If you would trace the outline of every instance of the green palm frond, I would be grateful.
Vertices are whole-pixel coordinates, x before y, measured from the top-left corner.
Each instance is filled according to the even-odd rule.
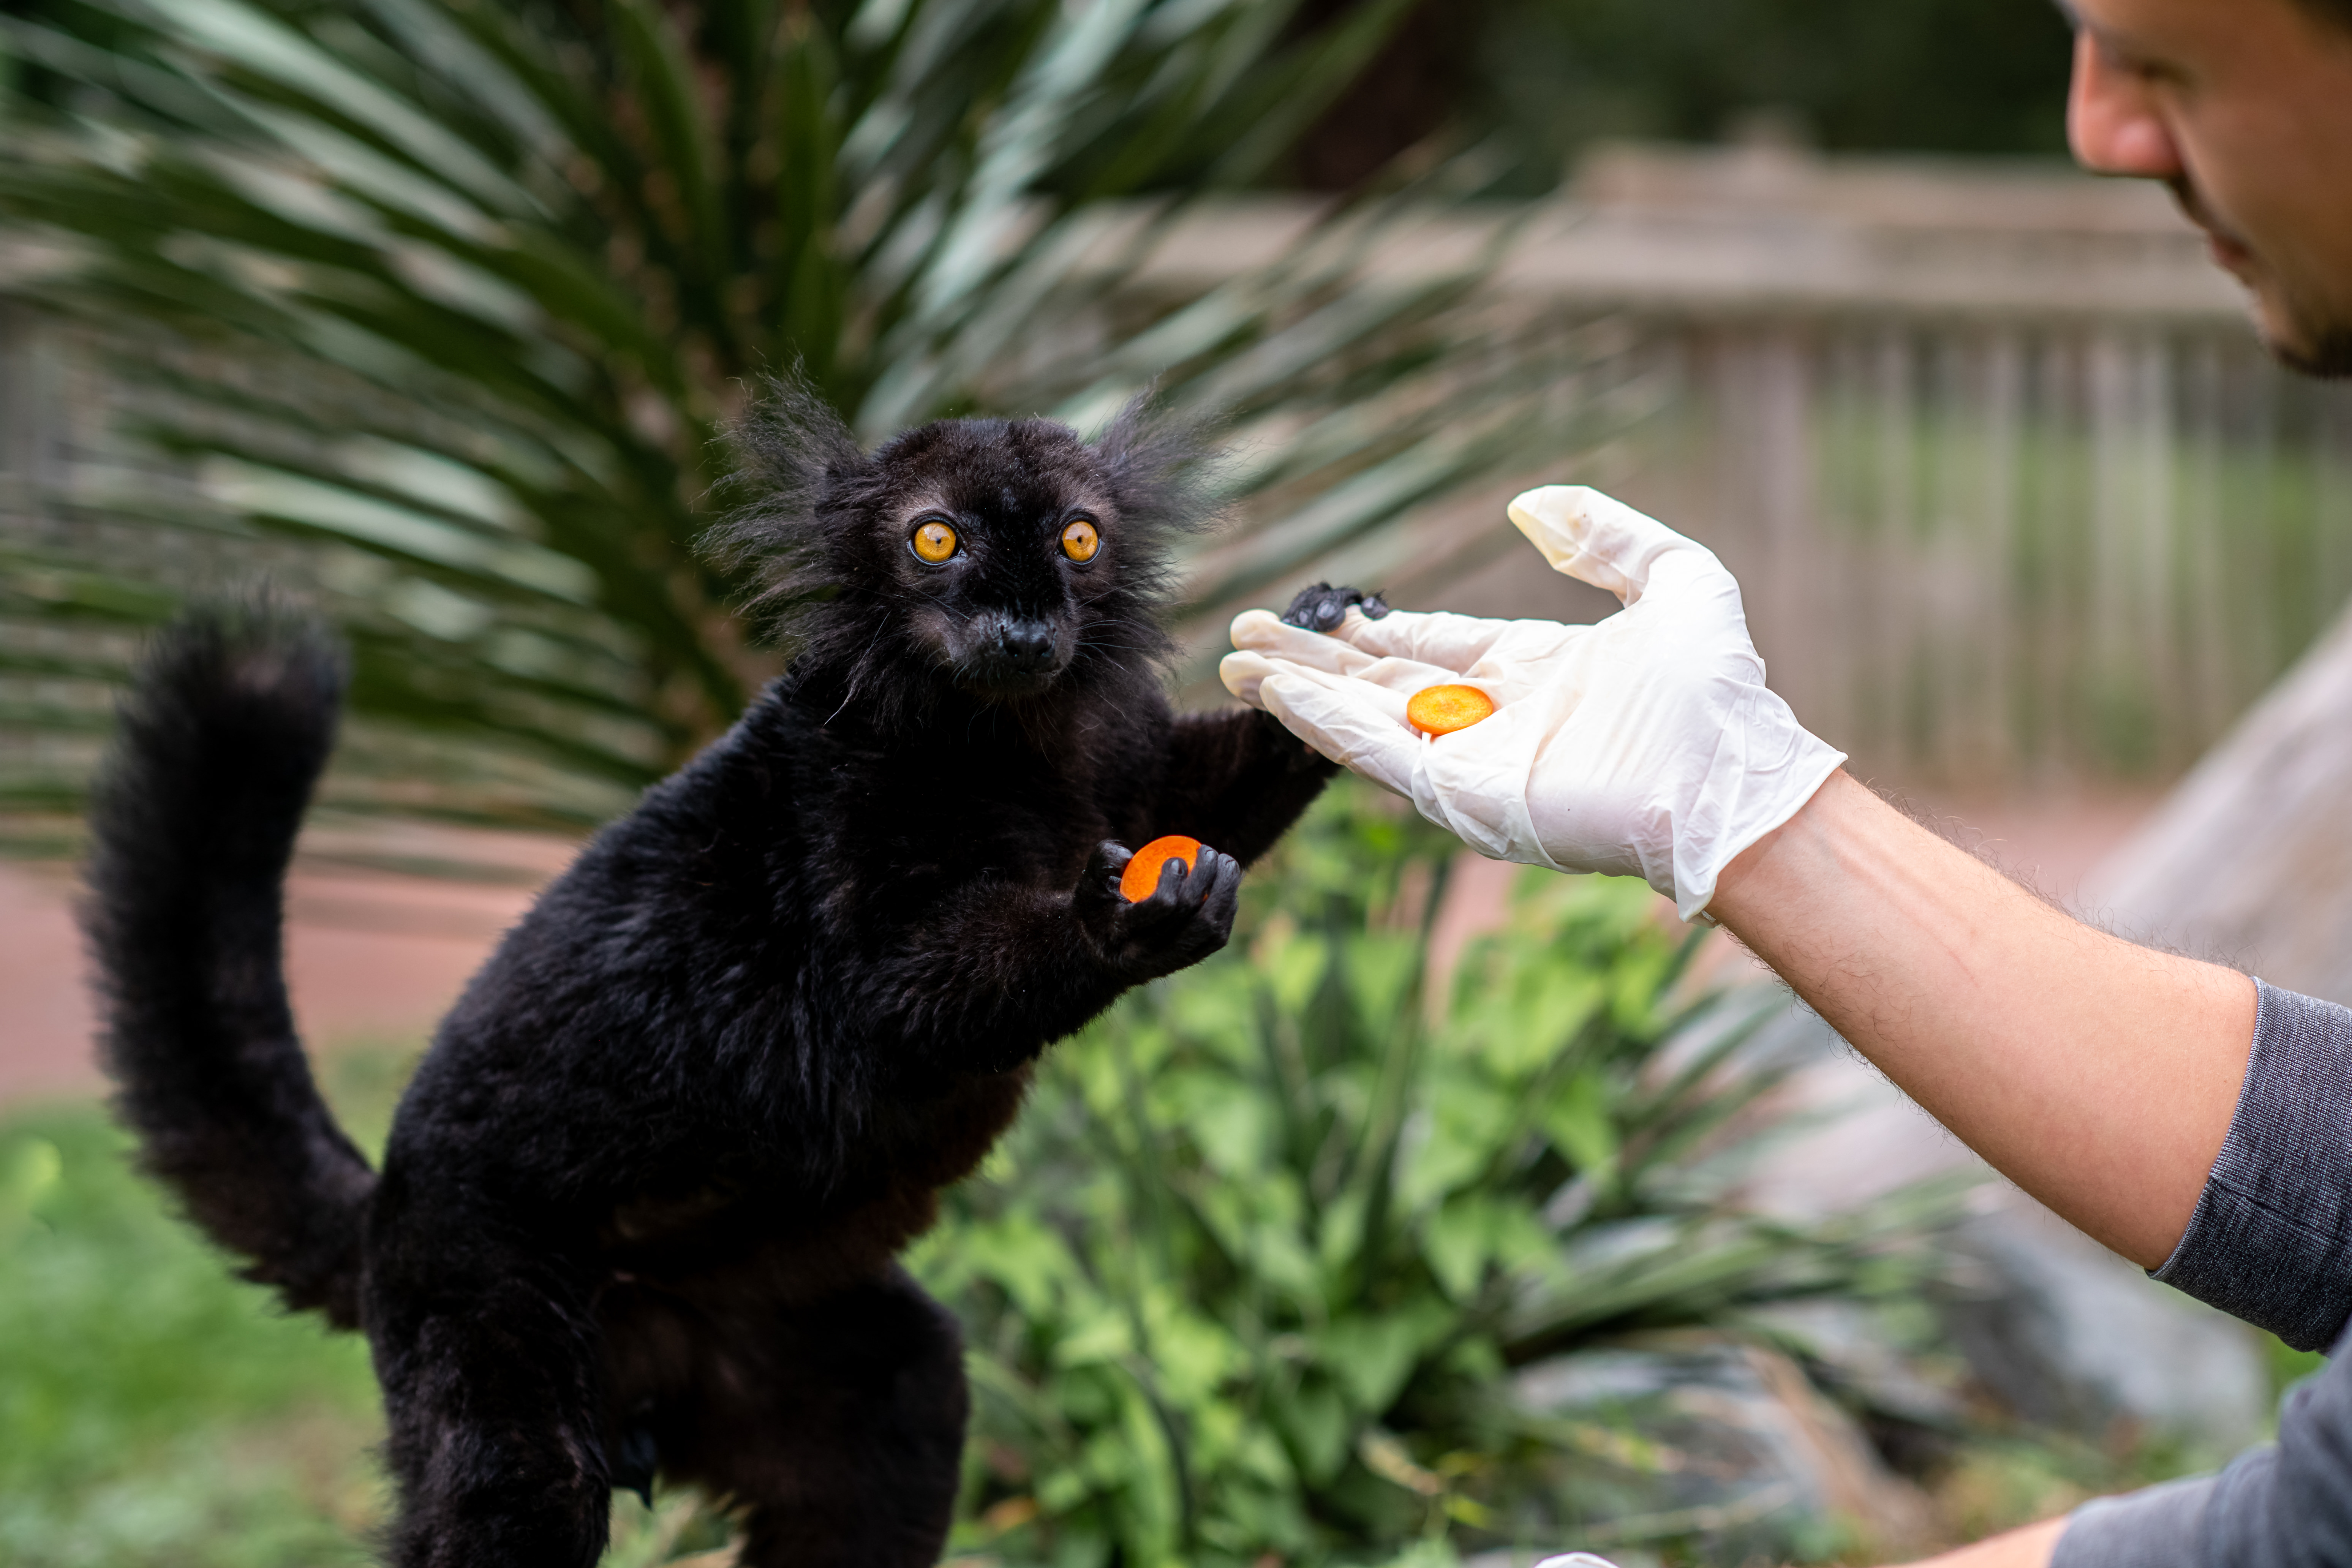
[[[601,819],[727,722],[771,666],[727,614],[735,585],[695,552],[727,460],[720,435],[761,375],[796,367],[870,436],[944,413],[1045,410],[1086,424],[1156,378],[1174,401],[1228,411],[1240,457],[1224,481],[1244,521],[1192,560],[1183,630],[1205,652],[1229,611],[1325,568],[1378,581],[1481,549],[1476,530],[1431,547],[1390,524],[1580,430],[1548,362],[1506,350],[1519,323],[1476,288],[1508,231],[1455,258],[1401,269],[1381,259],[1454,194],[1463,163],[1313,216],[1271,261],[1202,276],[1164,258],[1214,239],[1223,200],[1259,175],[1381,45],[1403,6],[1376,0],[1310,26],[1280,0],[864,0],[863,5],[651,0],[89,0],[0,22],[0,47],[43,92],[11,102],[0,169],[0,252],[12,285],[105,366],[112,445],[1,533],[9,585],[0,603],[0,809],[69,808],[130,637],[201,583],[265,569],[327,604],[354,641],[353,736],[331,791],[344,805],[572,827]]]

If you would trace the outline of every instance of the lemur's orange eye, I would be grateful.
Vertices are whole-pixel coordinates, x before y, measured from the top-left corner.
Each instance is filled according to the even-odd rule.
[[[911,538],[911,547],[919,559],[931,563],[942,563],[954,554],[958,547],[958,539],[954,530],[945,522],[937,519],[929,519],[919,524]]]
[[[1100,549],[1100,538],[1096,526],[1089,521],[1082,518],[1070,522],[1062,532],[1061,542],[1064,552],[1072,561],[1080,563],[1090,562]]]

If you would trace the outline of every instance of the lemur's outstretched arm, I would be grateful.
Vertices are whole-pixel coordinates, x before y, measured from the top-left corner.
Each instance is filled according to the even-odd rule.
[[[1339,769],[1305,746],[1269,715],[1254,710],[1238,709],[1177,718],[1171,738],[1169,760],[1157,797],[1150,803],[1147,813],[1154,833],[1184,834],[1230,855],[1245,866],[1256,861],[1297,819]]]
[[[1301,743],[1269,715],[1253,710],[1180,717],[1171,738],[1171,756],[1160,796],[1152,803],[1154,832],[1192,836],[1250,865],[1287,829],[1338,769]],[[1380,595],[1318,583],[1297,594],[1280,618],[1309,631],[1328,632],[1339,626],[1350,607],[1376,619],[1390,612]]]

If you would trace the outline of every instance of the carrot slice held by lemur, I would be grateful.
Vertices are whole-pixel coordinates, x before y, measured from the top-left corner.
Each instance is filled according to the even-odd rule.
[[[1129,902],[1139,902],[1150,898],[1158,886],[1162,866],[1171,859],[1180,860],[1190,874],[1202,846],[1198,840],[1185,836],[1164,836],[1149,843],[1132,856],[1122,872],[1118,889]]]

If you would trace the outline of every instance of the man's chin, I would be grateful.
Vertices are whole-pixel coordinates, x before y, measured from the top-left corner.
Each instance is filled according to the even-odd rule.
[[[2257,325],[2268,351],[2283,365],[2299,374],[2330,380],[2352,379],[2352,321],[2326,319],[2320,312],[2278,308],[2266,299],[2257,308]]]
[[[2274,357],[2288,369],[2304,375],[2325,380],[2352,380],[2352,328],[2339,328],[2309,335],[2292,342],[2270,341],[2269,346]]]

